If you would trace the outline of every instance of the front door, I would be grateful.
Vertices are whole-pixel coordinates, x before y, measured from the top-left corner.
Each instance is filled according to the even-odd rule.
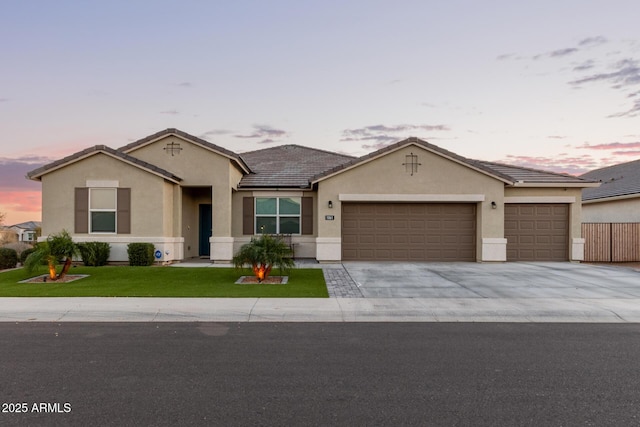
[[[199,204],[199,256],[210,256],[210,244],[209,240],[212,235],[212,204]]]

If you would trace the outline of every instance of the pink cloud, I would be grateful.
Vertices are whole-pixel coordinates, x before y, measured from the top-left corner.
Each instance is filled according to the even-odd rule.
[[[41,216],[41,191],[4,191],[0,196],[0,212],[5,213],[6,217],[4,221],[5,226],[31,220],[40,220]]]
[[[630,150],[628,151],[613,151],[612,154],[619,156],[629,156],[636,157],[636,156],[640,157],[640,150]]]
[[[588,155],[574,157],[561,154],[555,157],[546,157],[520,156],[508,155],[506,159],[497,161],[497,162],[530,168],[574,175],[578,175],[599,167],[598,162]]]
[[[640,142],[623,143],[617,142],[610,143],[606,143],[593,145],[586,143],[580,146],[576,147],[582,149],[603,150],[624,149],[633,149],[640,148]],[[623,153],[622,151],[618,153]]]

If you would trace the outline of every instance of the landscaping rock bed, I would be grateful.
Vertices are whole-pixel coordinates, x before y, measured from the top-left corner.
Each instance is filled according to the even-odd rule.
[[[87,275],[66,275],[63,279],[54,281],[50,280],[48,275],[43,275],[21,281],[18,283],[48,283],[52,284],[67,283],[75,281],[84,278],[89,276]]]
[[[258,282],[258,279],[254,276],[241,276],[234,284],[286,284],[288,281],[288,276],[270,276],[261,282]]]

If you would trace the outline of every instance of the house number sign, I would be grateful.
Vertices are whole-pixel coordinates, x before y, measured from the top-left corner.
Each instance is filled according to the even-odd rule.
[[[335,219],[334,215],[325,215],[325,220],[333,221]]]

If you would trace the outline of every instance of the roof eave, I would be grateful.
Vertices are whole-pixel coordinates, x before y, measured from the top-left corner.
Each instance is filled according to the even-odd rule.
[[[179,184],[182,179],[174,175],[169,176],[158,172],[143,165],[119,156],[112,153],[106,149],[99,148],[71,158],[67,161],[59,163],[53,167],[48,168],[44,166],[26,174],[28,178],[35,181],[41,181],[42,176],[63,168],[80,161],[98,154],[103,154],[115,159],[123,162],[152,174],[160,177],[176,184]]]
[[[313,189],[311,185],[301,186],[259,186],[253,185],[251,186],[238,186],[237,189],[239,191],[253,191],[251,190],[260,191],[292,191],[309,190]]]
[[[544,187],[551,188],[549,187],[568,188],[595,188],[600,186],[600,183],[596,182],[583,182],[585,183],[577,182],[548,182],[516,181],[511,187]]]
[[[92,156],[96,154],[103,152],[97,149],[96,151],[92,151],[71,159],[65,162],[62,162],[50,168],[46,165],[34,170],[27,173],[26,176],[31,180],[37,181],[41,181],[42,176],[50,173],[65,167],[69,165]]]
[[[632,194],[628,194],[615,196],[608,196],[591,199],[585,200],[582,201],[582,204],[590,204],[604,202],[608,202],[627,199],[640,198],[640,193],[636,193]]]

